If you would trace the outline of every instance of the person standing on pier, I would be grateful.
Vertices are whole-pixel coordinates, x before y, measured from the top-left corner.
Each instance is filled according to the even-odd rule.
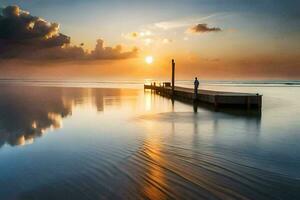
[[[198,77],[195,77],[194,86],[194,94],[195,98],[197,98],[198,92],[199,82],[197,78]]]

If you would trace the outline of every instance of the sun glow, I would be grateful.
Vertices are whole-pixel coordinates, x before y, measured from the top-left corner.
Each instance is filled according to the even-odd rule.
[[[148,64],[152,64],[154,60],[153,57],[154,56],[147,56],[145,59],[146,63]]]

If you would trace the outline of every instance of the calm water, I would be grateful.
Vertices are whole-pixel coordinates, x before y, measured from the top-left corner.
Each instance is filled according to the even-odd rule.
[[[261,92],[264,96],[262,117],[248,116],[231,113],[215,112],[199,107],[196,114],[193,107],[176,101],[173,106],[170,100],[140,89],[88,88],[40,87],[0,84],[0,200],[23,199],[27,200],[68,199],[72,200],[99,199],[246,199],[300,199],[300,87],[273,85],[255,87],[242,85],[209,85],[205,88],[233,91]]]

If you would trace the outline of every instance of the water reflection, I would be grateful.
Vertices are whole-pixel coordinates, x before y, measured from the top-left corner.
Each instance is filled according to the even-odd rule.
[[[263,169],[251,167],[243,161],[248,155],[248,146],[240,147],[241,143],[247,142],[247,140],[259,142],[261,122],[261,118],[245,117],[231,115],[220,113],[208,113],[203,111],[195,113],[191,112],[173,112],[142,115],[141,119],[146,120],[147,133],[152,136],[146,138],[138,162],[141,166],[146,180],[144,184],[147,189],[144,195],[148,198],[153,199],[166,199],[170,198],[189,199],[249,199],[249,197],[256,199],[278,199],[283,198],[296,199],[296,191],[299,186],[299,181],[285,177],[279,174],[273,173]],[[239,130],[239,135],[235,135],[236,140],[231,137],[227,133],[235,129]],[[225,127],[229,124],[234,122],[233,129]],[[284,192],[288,187],[289,193]],[[251,147],[249,151],[255,151]]]
[[[1,141],[10,144],[8,138],[15,136],[14,144],[31,143],[40,129],[45,133],[53,129],[58,134],[49,134],[38,142],[23,148],[2,147],[0,151],[0,199],[155,199],[299,199],[299,174],[300,160],[298,152],[299,148],[299,137],[296,131],[300,130],[299,124],[289,119],[290,127],[279,129],[272,124],[274,115],[267,111],[260,117],[228,112],[213,112],[209,109],[179,102],[140,90],[120,89],[96,89],[36,87],[1,87],[0,105],[1,119],[0,117]],[[275,116],[275,121],[282,121],[281,115]],[[26,130],[37,131],[31,135]]]
[[[88,89],[76,88],[26,87],[21,87],[1,86],[0,101],[0,147],[6,143],[12,146],[30,144],[34,142],[34,139],[41,136],[50,130],[61,128],[63,124],[62,119],[72,115],[73,108],[79,105],[88,104],[95,106],[98,112],[104,111],[104,97],[115,96],[121,96],[122,90],[120,89]],[[106,99],[106,105],[116,105],[120,104],[117,99]],[[125,92],[129,94],[134,94],[134,90],[128,90]]]
[[[22,145],[29,142],[33,142],[34,138],[38,137],[43,135],[48,128],[60,128],[62,123],[62,118],[63,118],[71,114],[71,106],[63,103],[61,96],[61,90],[46,90],[38,88],[22,87],[1,87],[0,100],[0,145],[7,143],[11,145]]]

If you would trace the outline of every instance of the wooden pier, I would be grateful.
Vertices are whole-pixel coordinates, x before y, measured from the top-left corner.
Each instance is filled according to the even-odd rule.
[[[175,86],[175,62],[172,58],[172,75],[171,82],[166,82],[161,85],[156,84],[155,82],[150,85],[144,85],[144,89],[153,91],[161,95],[171,97],[173,101],[175,99],[193,103],[194,105],[200,103],[211,105],[213,106],[215,110],[226,107],[235,108],[246,108],[247,110],[251,110],[255,109],[259,113],[261,113],[262,101],[262,95],[258,94],[248,93],[228,92],[220,91],[202,90],[198,90],[198,94],[195,94],[194,89],[190,88],[179,87]]]
[[[144,85],[144,89],[153,91],[161,95],[170,97],[176,100],[176,99],[181,100],[185,100],[193,103],[197,102],[211,105],[216,109],[224,107],[236,108],[253,109],[261,110],[262,104],[262,95],[258,94],[247,93],[229,92],[218,91],[204,90],[199,90],[197,95],[194,94],[194,90],[190,88],[179,87],[175,86],[173,92],[170,84],[164,84],[163,86],[154,84],[150,85]]]

